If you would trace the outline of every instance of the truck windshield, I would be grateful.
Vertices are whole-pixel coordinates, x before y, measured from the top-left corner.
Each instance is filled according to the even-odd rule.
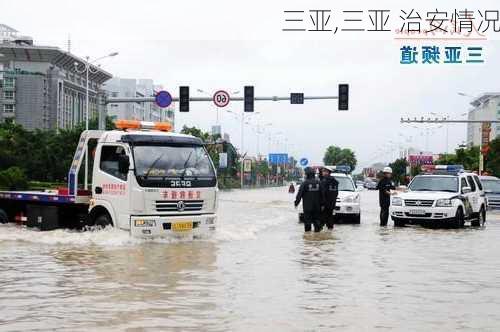
[[[434,176],[418,176],[414,178],[409,187],[409,190],[414,191],[437,191],[454,192],[458,192],[458,177]]]
[[[339,191],[355,191],[355,188],[352,180],[346,177],[335,177],[335,178],[338,182],[339,183],[338,188]]]
[[[145,179],[152,178],[214,178],[215,174],[209,156],[204,147],[200,146],[178,146],[138,145],[134,146],[135,171],[137,176]]]
[[[481,180],[482,183],[484,188],[485,192],[492,193],[500,193],[500,180]]]

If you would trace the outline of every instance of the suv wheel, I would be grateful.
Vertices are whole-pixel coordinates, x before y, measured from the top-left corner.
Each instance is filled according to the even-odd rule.
[[[484,207],[481,207],[480,211],[478,214],[477,219],[473,219],[471,222],[471,226],[475,227],[479,227],[483,226],[486,221],[486,209],[485,211]]]
[[[456,215],[453,222],[453,227],[456,228],[460,228],[464,227],[465,222],[463,209],[460,206],[457,210]]]

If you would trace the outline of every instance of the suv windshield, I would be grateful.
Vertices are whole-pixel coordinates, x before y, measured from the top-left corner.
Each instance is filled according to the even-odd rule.
[[[350,178],[346,177],[335,177],[335,178],[338,182],[339,183],[338,188],[339,191],[355,191],[355,188],[353,182]]]
[[[414,178],[409,187],[409,190],[414,191],[439,191],[454,192],[458,192],[458,177],[434,176],[418,176]]]
[[[481,180],[482,183],[484,188],[485,192],[492,193],[500,193],[500,180]]]
[[[208,155],[204,147],[200,146],[179,146],[137,145],[133,147],[135,163],[135,172],[137,176],[145,179],[158,177],[165,178],[215,178],[215,173]]]

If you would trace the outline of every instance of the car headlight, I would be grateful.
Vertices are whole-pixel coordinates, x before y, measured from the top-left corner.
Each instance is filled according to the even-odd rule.
[[[451,207],[452,205],[452,200],[448,199],[438,199],[436,203],[436,206],[439,207]]]
[[[392,205],[397,206],[402,206],[403,200],[401,197],[393,197],[392,200]]]
[[[343,201],[347,203],[354,203],[358,201],[359,197],[359,195],[353,195],[345,197]]]
[[[134,225],[137,227],[155,227],[156,225],[156,224],[155,220],[149,220],[139,219],[134,221]]]

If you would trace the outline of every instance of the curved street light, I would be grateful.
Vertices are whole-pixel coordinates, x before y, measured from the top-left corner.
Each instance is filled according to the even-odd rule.
[[[95,59],[91,61],[89,56],[85,56],[85,62],[81,63],[76,61],[74,64],[74,69],[77,73],[86,75],[85,102],[85,129],[88,130],[89,128],[89,73],[95,74],[99,71],[90,67],[98,61],[109,57],[113,57],[119,54],[118,52],[113,52],[109,54]],[[88,188],[88,144],[85,150],[85,168],[84,189],[87,190]],[[83,65],[83,69],[79,69],[80,65]]]

